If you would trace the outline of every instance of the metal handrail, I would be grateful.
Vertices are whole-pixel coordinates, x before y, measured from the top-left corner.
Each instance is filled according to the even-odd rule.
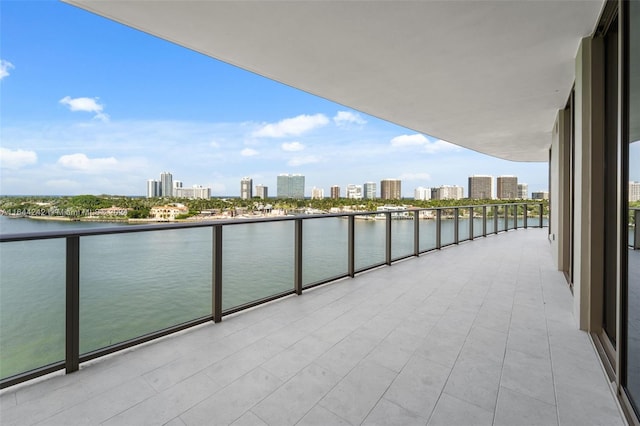
[[[519,206],[523,207],[524,215],[523,228],[528,227],[527,207],[532,205],[539,207],[539,227],[543,227],[543,203],[508,203],[484,205],[418,208],[393,211],[355,212],[328,214],[288,216],[272,218],[217,220],[192,223],[176,223],[153,225],[138,225],[104,228],[0,235],[0,243],[54,239],[66,239],[66,245],[65,360],[5,378],[0,381],[0,389],[8,387],[60,369],[70,373],[78,370],[81,363],[200,324],[211,321],[218,323],[225,316],[275,299],[293,294],[301,295],[306,289],[345,277],[354,277],[356,273],[384,265],[390,265],[395,261],[421,254],[434,249],[420,250],[419,231],[420,211],[436,211],[435,250],[444,247],[441,240],[442,214],[443,210],[453,210],[454,230],[454,244],[460,244],[458,226],[460,209],[469,209],[469,236],[465,239],[470,241],[476,238],[473,233],[474,208],[482,208],[482,237],[487,237],[487,206],[492,209],[494,224],[493,233],[498,234],[498,207],[504,207],[505,231],[509,231],[508,212],[510,206],[514,212],[514,229],[518,228],[517,212]],[[84,354],[80,354],[80,297],[80,238],[90,236],[187,229],[194,228],[212,228],[212,286],[211,315],[195,319]],[[272,222],[295,221],[294,234],[294,286],[290,290],[222,311],[222,274],[223,230],[226,226]],[[303,221],[311,219],[348,218],[348,258],[346,274],[303,286]],[[376,215],[384,213],[386,222],[385,235],[385,261],[359,269],[355,269],[355,220],[356,216]],[[397,258],[393,258],[392,233],[392,213],[412,212],[414,221],[414,245],[412,254]]]

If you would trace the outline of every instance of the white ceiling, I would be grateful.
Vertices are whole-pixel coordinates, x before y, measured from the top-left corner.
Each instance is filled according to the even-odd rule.
[[[574,79],[574,58],[581,38],[592,34],[604,1],[494,1],[472,0],[447,1],[243,1],[165,0],[62,0],[111,19],[261,75],[363,112],[465,147],[506,159],[521,161],[547,161],[556,111],[564,106]]]

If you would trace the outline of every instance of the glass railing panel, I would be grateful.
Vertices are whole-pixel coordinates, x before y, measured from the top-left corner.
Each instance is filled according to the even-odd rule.
[[[507,215],[506,206],[503,205],[498,207],[498,231],[505,231],[506,229],[506,219]]]
[[[347,275],[348,271],[348,217],[335,217],[303,220],[303,285],[307,285],[328,280],[335,277]]]
[[[529,205],[528,206],[528,226],[534,227],[538,227],[541,226],[540,219],[540,205],[538,204],[531,204]]]
[[[424,251],[431,250],[436,248],[436,210],[425,210],[420,212],[419,250]]]
[[[402,258],[413,255],[414,251],[414,212],[406,212],[404,213],[392,213],[391,217],[392,233],[392,248],[391,252],[392,256],[392,260]]]
[[[377,215],[361,215],[355,216],[355,270],[361,270],[372,266],[381,264],[385,262],[386,220],[385,215],[381,214]]]
[[[66,298],[65,267],[66,239],[59,239],[0,243],[0,379],[65,360],[65,304]]]
[[[455,230],[454,209],[442,209],[441,232],[441,245],[444,246],[454,244],[455,240]]]
[[[253,223],[227,226],[223,227],[222,305],[222,309],[226,310],[291,290],[294,286],[294,238],[295,220],[264,223]]]
[[[495,232],[495,228],[494,223],[495,212],[492,206],[488,206],[487,209],[486,227],[487,233],[488,234]]]
[[[142,232],[138,233],[88,236],[80,238],[80,354],[86,353],[211,314],[212,262],[212,228],[195,228],[191,229]]]
[[[474,207],[472,211],[473,219],[474,222],[473,227],[473,233],[474,239],[483,235],[483,218],[482,220],[483,211],[482,207]]]
[[[469,209],[459,209],[458,228],[458,235],[459,241],[463,241],[468,240],[470,236],[469,233]]]

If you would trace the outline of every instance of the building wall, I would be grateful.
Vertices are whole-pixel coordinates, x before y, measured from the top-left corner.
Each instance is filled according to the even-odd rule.
[[[377,184],[374,182],[367,182],[365,183],[364,184],[364,190],[363,197],[366,199],[375,199],[377,196]]]
[[[305,177],[302,175],[290,175],[279,175],[277,178],[277,194],[278,198],[287,198],[304,199],[304,193]]]
[[[256,196],[260,198],[260,199],[264,199],[268,198],[268,187],[263,185],[256,185]]]
[[[240,198],[243,199],[251,199],[253,196],[253,183],[251,178],[246,177],[241,179],[240,188]]]
[[[340,187],[336,185],[335,185],[330,188],[330,195],[332,199],[336,199],[340,198]]]
[[[498,176],[497,179],[497,188],[496,195],[498,199],[513,199],[517,198],[518,192],[518,186],[517,177],[513,176]]]
[[[492,199],[493,176],[483,176],[477,175],[475,176],[470,176],[468,179],[468,195],[470,199]]]
[[[401,181],[397,179],[385,179],[381,181],[381,199],[401,199]]]

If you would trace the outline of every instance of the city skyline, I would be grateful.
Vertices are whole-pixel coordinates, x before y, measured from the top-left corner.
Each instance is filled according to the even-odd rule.
[[[312,187],[323,188],[328,195],[330,186],[378,182],[387,177],[402,180],[402,197],[411,198],[416,187],[465,186],[468,171],[498,175],[514,174],[529,184],[529,190],[547,190],[547,163],[517,163],[490,157],[396,125],[266,79],[107,20],[101,19],[62,2],[46,1],[3,2],[1,33],[3,45],[0,61],[2,131],[0,195],[75,195],[82,194],[145,195],[141,183],[161,170],[170,170],[185,182],[199,182],[215,196],[237,196],[240,178],[247,176],[267,187],[276,188],[279,173],[304,174],[308,178],[304,196],[310,197]]]

